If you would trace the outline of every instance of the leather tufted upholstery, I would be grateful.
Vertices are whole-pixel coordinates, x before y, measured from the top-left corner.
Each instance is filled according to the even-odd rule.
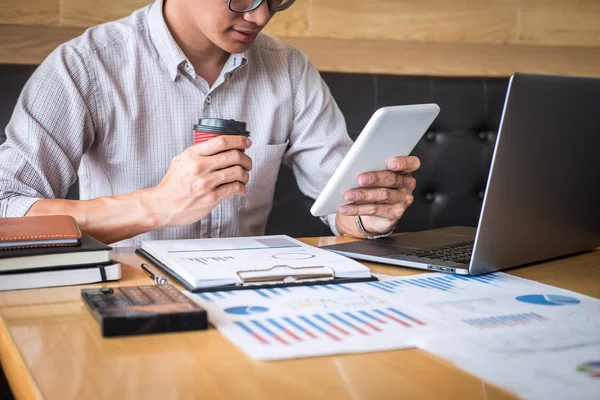
[[[6,140],[5,133],[5,129],[8,124],[19,95],[23,87],[29,78],[33,73],[37,67],[36,65],[24,65],[0,64],[0,145]],[[77,181],[69,190],[67,194],[67,198],[72,199],[79,199],[79,187]]]
[[[415,173],[417,187],[414,194],[415,200],[397,226],[396,231],[414,231],[455,225],[476,226],[478,219],[508,83],[508,78],[472,78],[418,77],[387,75],[332,73],[321,73],[346,118],[349,135],[355,140],[375,110],[382,106],[436,102],[441,108],[440,114],[413,152],[422,162],[421,169]],[[273,210],[270,217],[267,233],[287,232],[296,236],[311,236],[331,233],[308,213],[313,201],[300,193],[290,170],[285,167],[280,171]]]
[[[397,226],[397,231],[411,231],[455,225],[476,226],[508,82],[506,78],[466,78],[418,77],[386,75],[336,73],[321,73],[345,116],[350,136],[356,138],[376,108],[389,105],[427,103],[434,102],[441,106],[441,113],[413,153],[421,159],[422,167],[415,175],[417,179],[415,201]],[[330,230],[309,213],[313,200],[301,194],[289,167],[282,167],[277,183],[273,208],[267,227],[267,234],[284,233],[297,237],[307,236],[330,235]],[[4,141],[4,130],[21,89],[36,67],[26,65],[0,65],[0,143]],[[69,193],[68,198],[77,198],[78,191],[75,185]]]

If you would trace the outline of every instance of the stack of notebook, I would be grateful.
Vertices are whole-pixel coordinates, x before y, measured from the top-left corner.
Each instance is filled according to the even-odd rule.
[[[110,247],[81,232],[73,217],[62,215],[14,218],[0,218],[0,290],[9,290],[71,285],[116,280],[120,279],[120,264],[111,260]]]

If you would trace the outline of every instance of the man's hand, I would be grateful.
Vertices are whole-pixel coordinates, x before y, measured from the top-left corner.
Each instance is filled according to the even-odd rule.
[[[397,222],[414,200],[412,193],[416,186],[416,179],[410,175],[420,167],[420,160],[416,157],[411,156],[407,157],[396,157],[388,162],[388,170],[361,174],[358,178],[358,183],[360,187],[348,190],[343,194],[349,204],[342,206],[339,211],[337,220],[338,230],[343,233],[359,236],[353,220],[354,216],[361,216],[361,220],[366,231],[371,234],[385,233],[394,228]],[[352,223],[348,218],[344,216],[352,216]]]
[[[247,137],[222,135],[218,137],[190,147],[173,159],[166,174],[158,185],[147,192],[144,201],[150,212],[151,218],[155,218],[157,227],[185,225],[196,222],[208,214],[222,201],[236,194],[242,195],[246,193],[246,185],[249,180],[249,172],[252,168],[252,161],[243,151],[251,146],[251,142]]]

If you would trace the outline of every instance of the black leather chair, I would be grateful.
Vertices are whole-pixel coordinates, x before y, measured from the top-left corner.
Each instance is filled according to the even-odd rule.
[[[345,117],[350,136],[355,139],[374,111],[380,106],[436,102],[441,108],[440,114],[413,153],[421,159],[422,167],[415,175],[417,182],[415,201],[397,226],[397,231],[413,231],[455,225],[476,226],[478,218],[508,82],[506,78],[457,78],[337,73],[322,73]],[[331,231],[317,218],[312,217],[309,212],[313,200],[305,196],[299,190],[290,168],[282,167],[277,183],[273,207],[267,226],[267,234],[285,233],[295,237],[330,235]],[[31,65],[0,65],[0,144],[4,141],[4,129],[9,120],[16,100],[23,86],[36,67]],[[68,193],[68,198],[78,198],[78,190],[75,184]]]
[[[33,73],[37,67],[36,65],[26,65],[0,64],[0,145],[6,140],[5,129],[8,124],[18,98],[23,87],[29,78]],[[79,199],[79,188],[77,182],[68,190],[67,198],[72,199]]]
[[[441,112],[412,154],[420,158],[423,167],[414,174],[418,183],[414,194],[415,200],[397,226],[396,231],[414,231],[455,225],[476,226],[478,220],[509,78],[461,78],[334,73],[322,73],[346,119],[349,135],[355,140],[373,112],[380,107],[390,105],[428,103],[437,103],[441,108]],[[290,169],[283,167],[278,178],[273,209],[270,216],[267,233],[285,233],[298,237],[330,234],[329,230],[308,213],[313,201],[300,193]]]

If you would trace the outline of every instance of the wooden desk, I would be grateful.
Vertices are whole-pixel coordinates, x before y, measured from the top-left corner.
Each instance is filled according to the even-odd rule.
[[[257,362],[249,358],[214,329],[198,332],[104,339],[100,336],[98,326],[80,302],[80,286],[20,291],[0,292],[0,360],[16,398],[75,399],[105,398],[110,399],[174,399],[191,398],[247,399],[283,398],[287,400],[304,398],[321,399],[444,398],[492,399],[514,398],[510,394],[462,371],[443,360],[416,349],[271,362]],[[600,249],[585,254],[509,271],[514,275],[535,280],[600,298]],[[122,262],[123,280],[109,285],[138,285],[151,283],[139,267],[140,261],[130,248],[115,249],[114,257]],[[422,271],[368,264],[374,272],[398,275],[411,275]],[[325,245],[349,240],[342,238],[306,239],[309,244]]]

